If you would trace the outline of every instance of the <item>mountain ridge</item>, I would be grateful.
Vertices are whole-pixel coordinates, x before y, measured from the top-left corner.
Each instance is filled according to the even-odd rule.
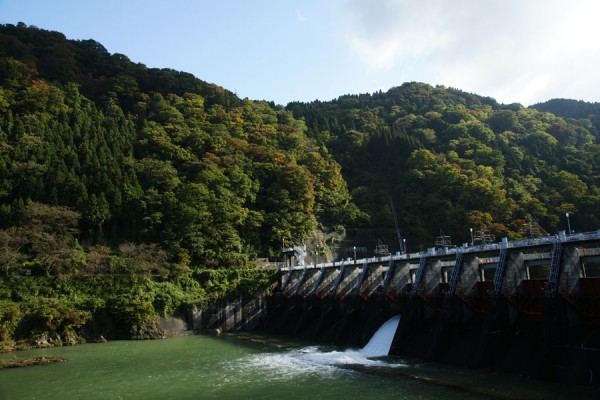
[[[21,61],[21,79],[39,79],[60,84],[59,88],[75,83],[79,92],[102,109],[111,103],[121,108],[124,116],[137,115],[152,102],[174,104],[170,96],[184,97],[189,92],[201,96],[204,108],[222,107],[225,113],[251,105],[259,105],[269,113],[293,113],[292,125],[305,132],[324,158],[340,164],[340,171],[359,207],[368,214],[360,218],[357,210],[352,211],[350,231],[378,231],[389,241],[394,229],[389,202],[391,197],[399,211],[402,230],[416,248],[428,245],[439,231],[447,231],[457,238],[457,244],[470,240],[467,228],[494,230],[496,236],[518,236],[519,226],[530,220],[541,223],[550,232],[563,227],[562,215],[570,211],[577,224],[580,210],[590,211],[597,198],[597,163],[593,155],[598,142],[598,131],[594,120],[574,113],[551,117],[539,112],[551,101],[526,108],[519,104],[501,104],[492,98],[464,92],[458,89],[413,82],[373,93],[342,95],[332,101],[292,102],[283,107],[270,102],[242,100],[233,93],[217,85],[207,83],[187,73],[166,69],[153,69],[132,62],[123,54],[109,54],[102,45],[92,40],[70,41],[63,34],[20,25],[3,25],[0,31],[1,57]],[[439,178],[443,183],[453,179],[465,194],[448,188],[440,192]],[[573,187],[561,188],[551,183],[556,180],[577,186],[578,196],[567,194],[576,191]],[[591,228],[599,220],[592,211],[591,218],[582,220],[583,226]],[[163,127],[173,122],[159,111],[156,115]],[[308,238],[307,231],[286,240],[300,242]],[[422,178],[431,178],[423,184],[436,196],[423,192],[418,183]],[[429,199],[428,213],[419,210],[424,198]],[[133,138],[140,127],[139,121],[131,127]],[[329,219],[332,227],[340,224],[330,217],[337,213],[331,210]],[[231,119],[221,121],[231,131]],[[172,133],[166,131],[163,136],[173,142]],[[589,107],[591,103],[575,102],[579,106]],[[451,210],[453,216],[444,214],[440,209]],[[425,175],[419,168],[430,168]],[[155,140],[148,136],[143,143]],[[437,169],[428,164],[440,165]]]

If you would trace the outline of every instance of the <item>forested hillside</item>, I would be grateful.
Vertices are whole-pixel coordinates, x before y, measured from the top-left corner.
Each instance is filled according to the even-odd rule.
[[[182,72],[146,68],[119,54],[109,54],[98,42],[67,40],[64,35],[22,25],[0,25],[0,263],[3,277],[0,287],[0,341],[27,336],[36,331],[71,331],[88,323],[93,315],[106,315],[132,326],[179,307],[268,287],[274,274],[263,272],[234,272],[212,275],[206,269],[251,267],[258,257],[281,258],[281,243],[301,243],[316,232],[342,229],[361,214],[352,203],[338,164],[323,146],[306,136],[306,125],[280,106],[236,98],[231,92]]]
[[[430,86],[418,83],[407,83],[383,93],[343,96],[331,102],[293,103],[286,106],[298,118],[304,118],[309,128],[309,136],[328,148],[340,164],[356,204],[371,216],[370,223],[355,231],[358,237],[387,236],[387,242],[393,245],[394,224],[389,198],[394,202],[403,235],[414,249],[430,247],[441,230],[457,244],[471,242],[470,229],[489,232],[496,237],[520,238],[527,233],[526,227],[538,222],[541,232],[553,233],[566,228],[565,212],[569,212],[573,228],[580,231],[594,230],[600,227],[600,148],[597,143],[600,136],[589,117],[566,120],[553,114],[515,104],[503,105],[490,98],[469,94],[456,89]]]
[[[68,41],[62,34],[24,27],[4,26],[0,32],[0,133],[0,195],[3,228],[20,223],[28,201],[66,207],[78,213],[79,238],[86,243],[157,243],[172,259],[207,266],[242,266],[251,258],[279,255],[281,240],[300,242],[315,229],[326,229],[352,220],[357,212],[353,207],[338,165],[324,147],[306,137],[304,122],[293,118],[290,112],[265,103],[241,100],[222,88],[204,83],[188,74],[167,70],[153,70],[131,62],[123,55],[110,55],[99,43]]]
[[[584,231],[600,228],[600,139],[595,111],[557,115],[447,88],[411,82],[382,93],[343,96],[330,102],[292,103],[286,107],[240,98],[229,91],[184,72],[149,68],[120,54],[112,54],[94,40],[74,41],[59,33],[21,25],[0,25],[0,328],[0,345],[12,349],[17,341],[51,333],[76,337],[84,332],[103,332],[101,322],[119,325],[133,336],[154,318],[211,301],[267,289],[274,279],[273,272],[246,269],[259,257],[280,258],[281,244],[302,244],[311,239],[321,252],[336,253],[335,247],[366,246],[369,256],[378,241],[397,251],[392,203],[397,212],[400,230],[412,252],[430,247],[442,230],[456,245],[470,241],[470,229],[500,237],[520,238],[532,233],[532,223],[549,233],[566,228],[565,213],[570,213],[573,229]],[[347,232],[346,243],[324,242],[325,238],[343,238]]]
[[[586,119],[591,122],[596,132],[600,131],[600,103],[592,103],[579,100],[565,99],[552,99],[545,102],[532,105],[531,108],[532,108],[542,111],[549,112],[566,119]]]

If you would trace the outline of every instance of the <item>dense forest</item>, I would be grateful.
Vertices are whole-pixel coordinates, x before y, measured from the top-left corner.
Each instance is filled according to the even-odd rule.
[[[293,118],[291,112],[262,103],[239,99],[223,89],[175,71],[149,69],[131,62],[123,55],[111,55],[96,42],[69,42],[62,34],[27,28],[6,26],[2,32],[1,88],[2,170],[0,189],[4,227],[17,221],[27,201],[66,207],[78,213],[81,239],[88,243],[157,243],[170,257],[208,266],[241,266],[251,257],[279,255],[281,241],[302,240],[316,228],[327,228],[354,218],[357,211],[353,207],[338,165],[325,148],[306,136],[304,123]]]
[[[401,250],[395,232],[395,211],[400,232],[412,252],[432,246],[440,232],[452,237],[453,245],[473,241],[469,231],[488,232],[485,238],[520,238],[534,232],[523,227],[538,226],[537,234],[566,229],[564,215],[570,212],[573,229],[582,231],[600,228],[600,158],[597,104],[565,101],[526,108],[518,104],[503,105],[490,98],[420,83],[407,83],[383,93],[347,95],[329,102],[291,103],[286,106],[238,98],[234,93],[184,72],[146,67],[122,54],[111,54],[95,40],[71,41],[62,34],[20,24],[0,26],[0,341],[5,349],[48,331],[78,338],[102,317],[137,330],[151,319],[195,305],[270,288],[275,274],[254,267],[258,258],[280,259],[281,245],[309,243],[309,254],[316,248],[329,258],[345,256],[344,247],[366,247],[370,256],[376,243],[386,243],[392,252]]]
[[[291,103],[287,107],[298,118],[304,119],[309,129],[308,135],[327,148],[340,164],[354,201],[370,217],[367,225],[354,227],[357,237],[382,236],[392,247],[394,226],[393,209],[397,210],[400,230],[414,250],[432,246],[440,232],[451,237],[455,245],[471,242],[470,231],[487,232],[486,238],[521,238],[534,231],[538,234],[552,234],[567,229],[566,212],[570,214],[573,229],[588,231],[600,228],[600,162],[599,131],[597,127],[599,105],[581,102],[568,103],[572,108],[561,116],[516,104],[499,104],[493,99],[466,93],[459,90],[418,83],[407,83],[383,93],[342,96],[332,102]]]
[[[125,55],[108,53],[98,42],[67,40],[64,35],[22,25],[0,27],[0,262],[3,278],[0,290],[1,341],[34,329],[57,329],[58,315],[71,315],[83,326],[93,313],[108,312],[134,323],[206,299],[202,292],[222,285],[223,298],[234,287],[264,289],[273,273],[237,271],[252,266],[259,257],[279,258],[283,240],[289,244],[342,229],[362,214],[352,202],[339,166],[324,146],[306,136],[304,123],[287,110],[265,103],[240,99],[224,89],[176,71],[152,69],[129,61]],[[232,269],[208,280],[206,269]],[[51,307],[73,309],[48,318]],[[255,275],[256,286],[246,282]]]

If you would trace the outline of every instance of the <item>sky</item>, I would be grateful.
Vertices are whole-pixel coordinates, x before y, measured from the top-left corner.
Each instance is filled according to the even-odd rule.
[[[0,23],[16,24],[20,22],[43,29],[63,32],[68,39],[80,40],[95,39],[111,53],[125,54],[134,62],[154,68],[170,68],[191,73],[200,79],[222,86],[243,98],[272,101],[283,106],[292,101],[331,100],[345,94],[371,93],[414,81],[457,88],[464,91],[494,98],[501,103],[520,103],[525,106],[555,98],[565,98],[600,102],[600,22],[600,1],[594,0],[51,0],[0,0]]]

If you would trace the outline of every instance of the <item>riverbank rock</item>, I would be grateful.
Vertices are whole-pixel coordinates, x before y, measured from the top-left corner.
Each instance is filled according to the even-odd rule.
[[[157,320],[153,320],[138,324],[134,324],[131,328],[130,332],[131,334],[131,338],[135,340],[148,340],[163,339],[167,337],[164,331]]]
[[[39,357],[24,359],[0,360],[0,369],[9,368],[14,368],[31,366],[38,365],[45,365],[57,362],[62,362],[67,360],[59,357],[49,356],[41,356]]]
[[[102,335],[101,335],[94,341],[97,343],[106,343],[109,341]]]
[[[59,345],[63,343],[60,340],[60,336],[57,334],[52,335],[46,332],[44,332],[33,339],[33,346],[39,348],[44,348],[53,347]]]
[[[62,340],[62,344],[65,346],[72,346],[83,342],[81,338],[80,338],[75,334],[67,334],[63,336]]]

